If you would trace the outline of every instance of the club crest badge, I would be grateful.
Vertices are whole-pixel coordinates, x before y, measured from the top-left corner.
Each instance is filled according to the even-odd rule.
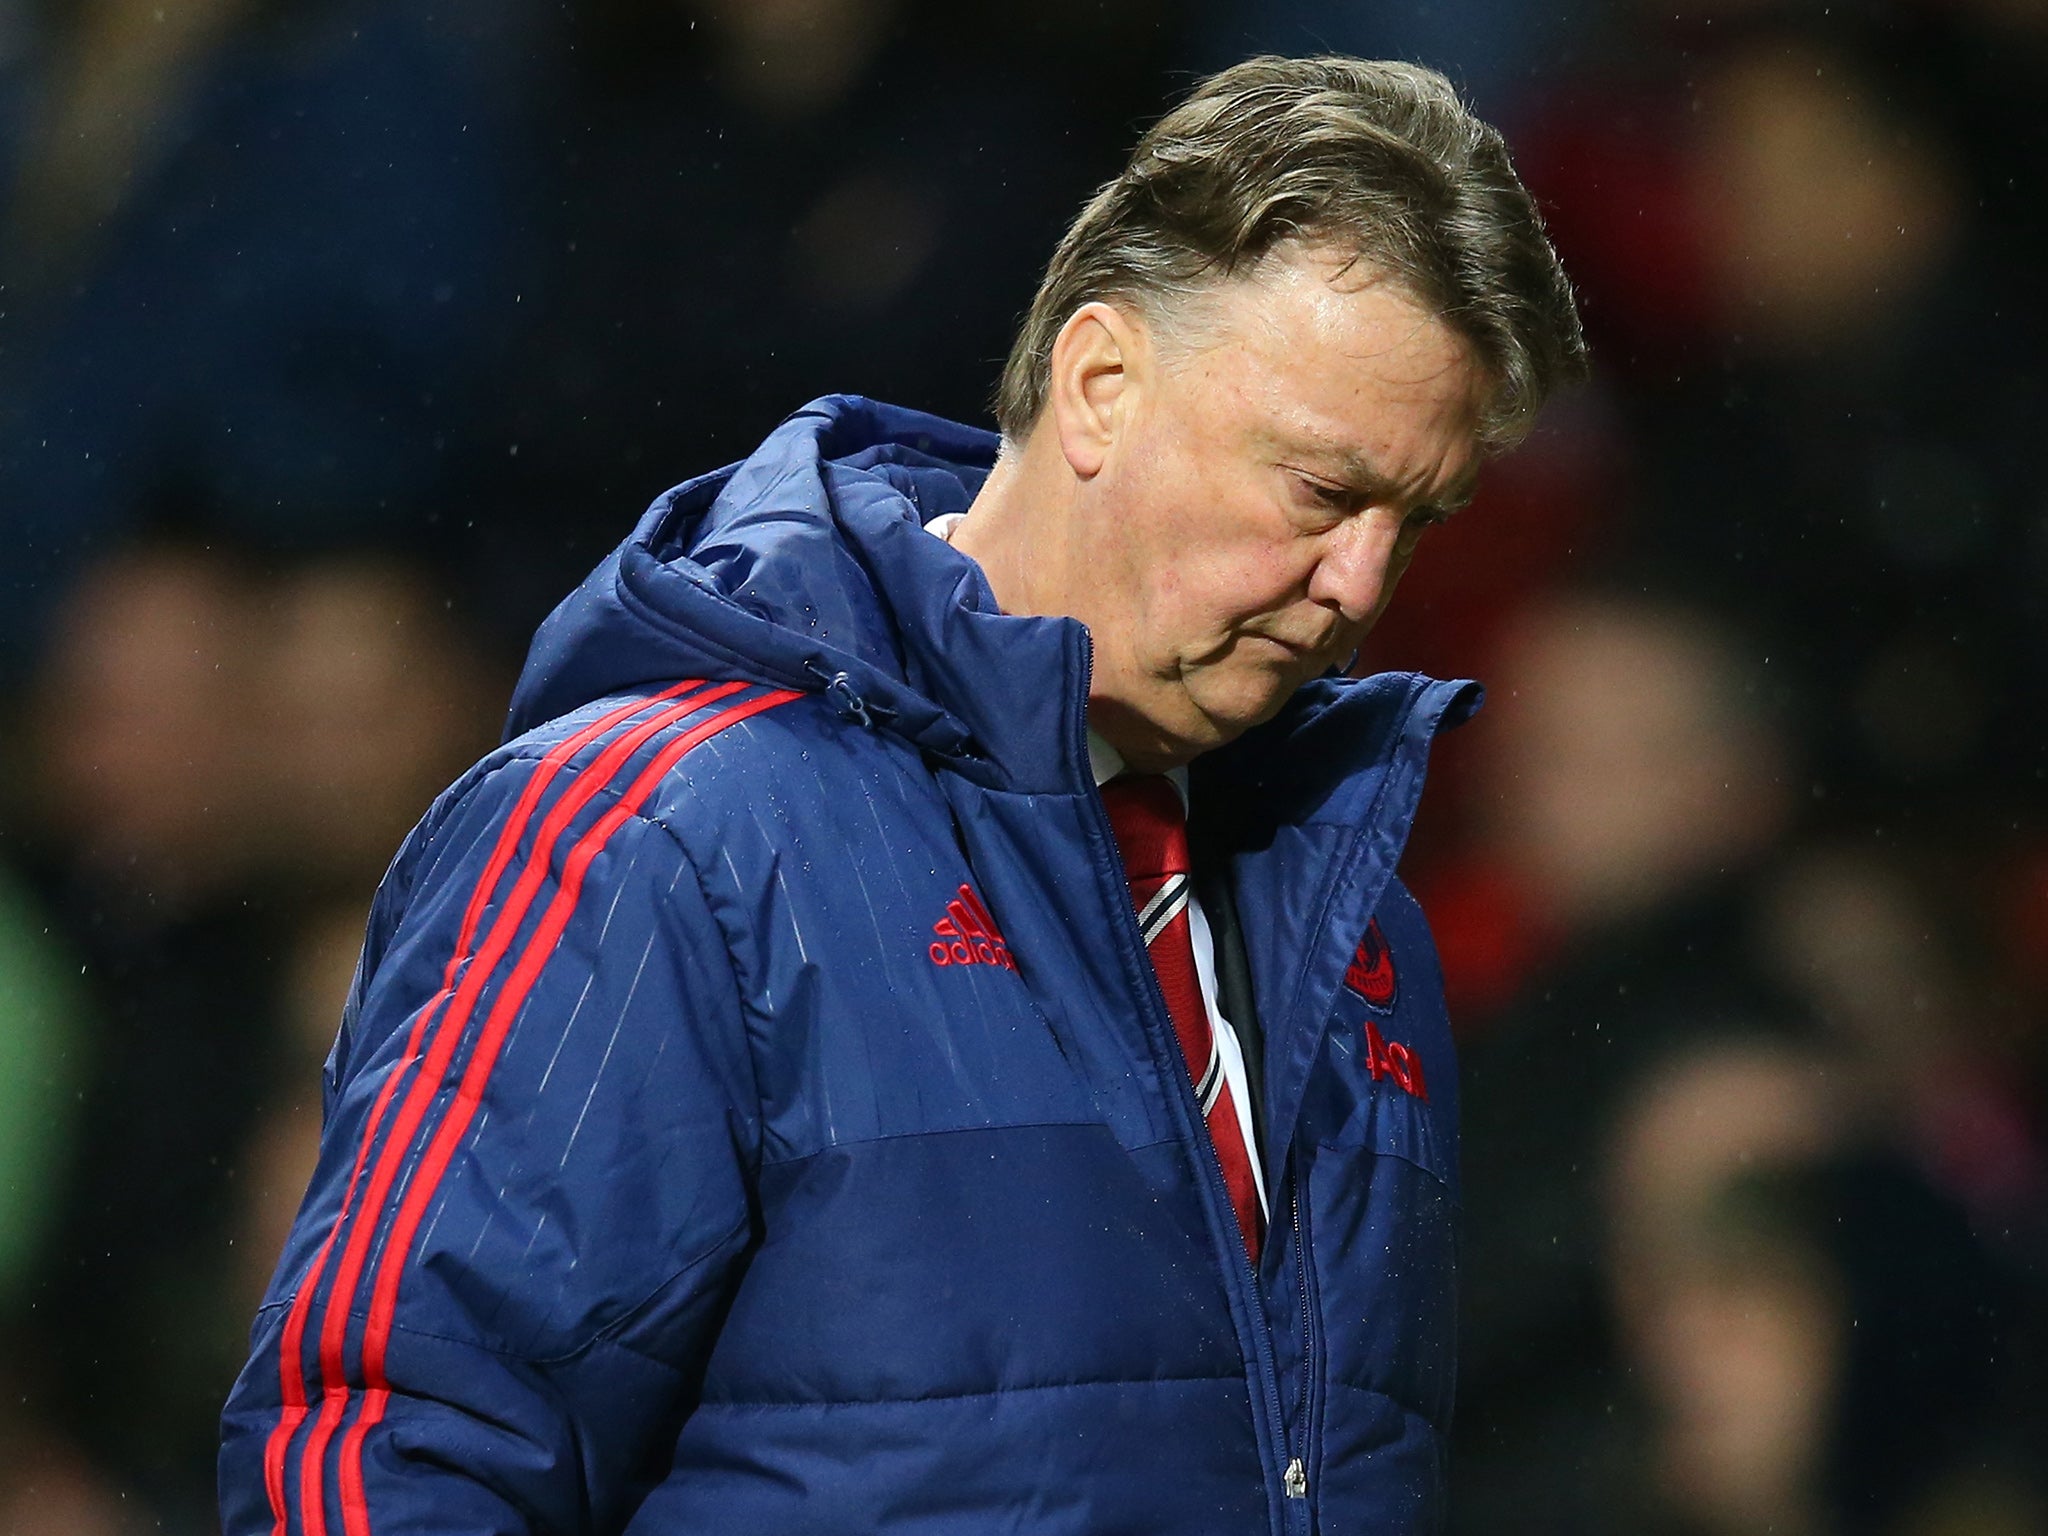
[[[1398,982],[1390,951],[1376,918],[1371,920],[1345,975],[1345,984],[1376,1010],[1391,1013],[1398,995]]]

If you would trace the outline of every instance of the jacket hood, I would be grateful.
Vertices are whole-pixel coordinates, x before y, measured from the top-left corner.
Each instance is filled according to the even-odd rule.
[[[658,497],[631,535],[553,612],[536,634],[507,722],[508,739],[588,701],[656,681],[681,677],[736,678],[820,694],[850,719],[897,733],[925,751],[969,762],[1022,749],[1027,760],[1066,750],[1044,670],[1020,701],[1000,681],[1051,666],[1085,670],[1085,633],[1069,619],[1023,619],[1002,615],[978,567],[920,525],[943,514],[966,511],[992,466],[999,442],[993,434],[914,411],[848,396],[821,398],[792,415],[745,461],[694,479]],[[1050,762],[1014,763],[1029,778],[1059,777]]]

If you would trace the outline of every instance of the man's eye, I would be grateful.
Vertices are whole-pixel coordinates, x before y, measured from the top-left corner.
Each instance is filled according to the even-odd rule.
[[[1439,526],[1447,520],[1449,514],[1442,509],[1434,507],[1420,507],[1411,511],[1404,520],[1400,530],[1399,537],[1403,547],[1413,548],[1428,530]]]
[[[1296,476],[1297,482],[1318,505],[1339,512],[1348,511],[1354,495],[1348,488],[1332,485],[1302,476]]]

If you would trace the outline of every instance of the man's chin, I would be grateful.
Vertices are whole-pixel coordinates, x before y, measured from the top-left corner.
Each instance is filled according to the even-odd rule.
[[[1255,685],[1240,678],[1229,679],[1229,686],[1187,688],[1179,708],[1156,713],[1139,711],[1107,699],[1091,699],[1089,715],[1091,727],[1118,749],[1127,764],[1136,771],[1155,772],[1182,765],[1198,756],[1225,745],[1275,716],[1300,684],[1299,678],[1275,679],[1270,674]]]
[[[1209,697],[1193,698],[1210,739],[1204,750],[1223,745],[1275,717],[1301,684],[1291,680],[1286,686],[1258,689],[1234,689]]]

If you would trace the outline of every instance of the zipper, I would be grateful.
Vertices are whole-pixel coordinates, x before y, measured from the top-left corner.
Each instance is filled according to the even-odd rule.
[[[1225,1265],[1226,1276],[1234,1270],[1244,1294],[1239,1298],[1252,1322],[1254,1344],[1252,1364],[1264,1390],[1268,1424],[1277,1437],[1283,1495],[1288,1506],[1307,1498],[1306,1467],[1303,1455],[1296,1453],[1286,1429],[1286,1417],[1280,1394],[1272,1331],[1265,1313],[1258,1276],[1232,1221],[1226,1239],[1236,1263]],[[1092,686],[1093,640],[1084,636],[1082,678],[1077,714],[1081,764],[1088,782],[1094,781],[1087,751],[1086,703]],[[1211,1204],[1231,1210],[1219,1163],[1199,1134],[1196,1141],[1198,1175],[1209,1188]],[[1205,1125],[1186,1070],[1166,1074],[1177,1086],[1192,1127]],[[1146,970],[1157,1016],[1167,1021],[1167,1037],[1173,1039],[1169,1009],[1148,962]],[[1095,810],[1099,828],[1111,849],[1116,847],[1114,834],[1098,795]],[[1134,933],[1137,926],[1128,896],[1128,883],[1119,867],[1118,882],[1126,892],[1119,906]],[[1294,1220],[1298,1243],[1300,1228],[1298,1208]],[[1304,1291],[1304,1328],[1307,1324],[1307,1303]],[[1139,933],[1139,953],[1144,954],[1143,938]],[[1288,1524],[1294,1524],[1290,1508]]]
[[[1289,1180],[1289,1201],[1302,1329],[1300,1404],[1298,1419],[1297,1455],[1290,1461],[1283,1482],[1288,1497],[1306,1501],[1309,1492],[1307,1461],[1313,1443],[1314,1405],[1320,1374],[1313,1322],[1314,1309],[1310,1285],[1307,1236],[1303,1217],[1298,1166],[1290,1162]],[[1308,1514],[1312,1525],[1313,1511]]]

